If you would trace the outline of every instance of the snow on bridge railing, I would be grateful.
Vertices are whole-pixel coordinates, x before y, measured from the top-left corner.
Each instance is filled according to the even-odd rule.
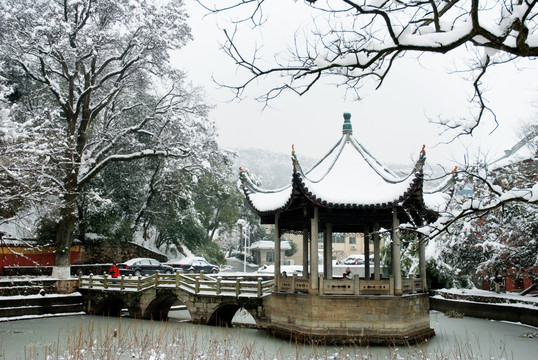
[[[79,288],[107,291],[142,291],[153,287],[168,288],[176,288],[197,295],[222,296],[236,296],[261,297],[272,292],[274,288],[274,280],[270,277],[265,277],[246,275],[207,275],[202,272],[198,275],[188,274],[184,274],[178,271],[174,274],[159,274],[158,272],[153,275],[145,276],[127,276],[123,275],[117,278],[113,278],[106,274],[100,275],[79,276]]]

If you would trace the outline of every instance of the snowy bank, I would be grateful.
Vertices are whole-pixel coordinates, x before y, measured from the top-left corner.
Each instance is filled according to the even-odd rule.
[[[537,297],[523,296],[516,294],[496,293],[488,291],[475,289],[442,289],[436,291],[436,295],[430,298],[430,309],[448,313],[458,314],[458,316],[466,316],[525,324],[538,327],[538,314]]]

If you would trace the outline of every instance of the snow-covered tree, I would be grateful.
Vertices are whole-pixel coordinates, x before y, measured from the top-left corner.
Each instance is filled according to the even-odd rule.
[[[437,251],[438,268],[451,273],[445,278],[457,279],[457,285],[479,284],[484,280],[490,280],[498,274],[504,274],[507,269],[515,269],[520,272],[538,265],[538,205],[535,201],[519,201],[519,196],[526,196],[530,189],[536,189],[538,165],[538,135],[534,126],[531,131],[502,158],[495,161],[483,161],[460,172],[454,190],[455,196],[446,215],[450,221],[444,222],[443,230],[435,240]]]
[[[173,197],[173,191],[162,197],[163,192],[159,191],[154,200],[153,212],[157,214],[168,207],[163,208],[162,203],[169,203],[173,206],[168,213],[159,214],[153,221],[159,225],[167,224],[167,226],[159,226],[162,230],[157,239],[157,244],[181,246],[187,246],[189,250],[197,255],[205,256],[207,260],[220,264],[226,262],[220,247],[215,242],[217,235],[228,230],[236,222],[239,205],[237,199],[239,194],[233,185],[234,181],[230,180],[231,163],[232,155],[227,152],[214,151],[207,164],[207,169],[194,175],[189,187],[187,196],[178,197],[174,202],[169,202]],[[184,211],[177,211],[182,207]]]
[[[218,170],[208,165],[207,160],[209,156],[217,162],[227,158],[220,150],[215,142],[206,142],[204,150],[198,149],[187,159],[165,158],[161,157],[134,160],[128,163],[115,163],[110,165],[85,187],[82,198],[79,202],[79,219],[77,235],[81,240],[95,236],[117,242],[134,240],[141,245],[160,248],[164,251],[172,245],[180,251],[183,245],[193,250],[197,243],[197,239],[190,230],[186,230],[192,222],[198,224],[193,198],[197,196],[197,178],[211,174]]]
[[[77,210],[84,188],[109,165],[138,159],[165,157],[183,161],[182,167],[188,166],[191,158],[198,164],[205,153],[204,144],[214,142],[214,133],[206,131],[211,125],[207,120],[207,108],[194,90],[189,87],[183,73],[172,68],[169,61],[169,52],[181,48],[191,37],[182,0],[166,0],[155,2],[140,0],[97,1],[85,0],[50,1],[46,0],[1,0],[0,5],[0,67],[3,84],[1,100],[1,185],[8,181],[9,187],[2,187],[1,196],[11,196],[9,188],[16,185],[24,195],[23,201],[48,201],[57,207],[55,275],[65,276],[69,266],[69,251],[78,214]]]
[[[199,215],[201,222],[207,233],[208,239],[214,240],[217,234],[231,230],[235,224],[239,216],[239,209],[243,201],[243,197],[236,187],[236,179],[232,177],[231,160],[226,163],[222,163],[215,167],[221,170],[205,174],[198,179],[197,188],[194,194],[194,205]]]
[[[455,168],[448,180],[452,182],[458,179],[454,190],[467,195],[461,196],[451,203],[448,211],[441,213],[442,217],[427,230],[429,235],[436,236],[444,231],[452,224],[469,216],[479,216],[486,212],[496,210],[512,203],[519,203],[533,205],[538,204],[538,184],[536,176],[538,153],[538,126],[534,124],[528,124],[529,130],[519,142],[510,150],[506,150],[504,156],[495,160],[490,159],[487,154],[480,155],[474,163],[466,162]]]

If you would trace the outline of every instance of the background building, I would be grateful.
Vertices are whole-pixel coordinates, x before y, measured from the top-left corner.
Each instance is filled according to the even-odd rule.
[[[253,243],[250,247],[251,252],[255,263],[259,265],[263,265],[265,264],[269,265],[273,265],[275,260],[275,243],[272,241],[258,241]],[[281,254],[280,258],[283,259],[285,258],[285,251],[290,250],[291,246],[288,241],[281,241],[280,250],[281,250]]]

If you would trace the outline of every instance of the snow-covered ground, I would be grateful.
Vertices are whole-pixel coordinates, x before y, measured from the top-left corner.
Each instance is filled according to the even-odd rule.
[[[43,275],[20,275],[22,276],[16,275],[18,276],[0,276],[0,283],[13,283],[16,287],[16,283],[29,282],[29,281],[38,283],[41,280],[50,282],[51,281],[55,281],[59,280],[59,278]],[[71,276],[71,279],[75,280],[78,278],[75,276]],[[3,287],[8,286],[5,284],[1,284]]]
[[[13,317],[0,317],[0,322],[11,321],[25,320],[34,319],[43,319],[45,318],[58,317],[73,316],[88,315],[84,312],[70,312],[68,313],[52,313],[48,314],[32,315],[25,315]]]
[[[53,359],[181,359],[186,358],[210,360],[223,359],[297,359],[305,360],[350,359],[423,359],[535,360],[537,329],[517,324],[466,317],[462,318],[450,318],[433,310],[429,321],[437,336],[418,346],[381,347],[337,346],[302,344],[268,336],[266,332],[255,329],[246,329],[239,326],[230,328],[196,325],[175,316],[168,322],[142,321],[138,319],[106,317],[74,316],[68,319],[56,318],[0,323],[0,353],[7,359]]]
[[[302,265],[282,265],[280,269],[281,274],[282,273],[286,272],[287,277],[288,276],[292,276],[293,274],[302,275],[303,267]],[[264,265],[260,267],[259,267],[257,271],[256,272],[261,274],[265,274],[269,275],[274,274],[274,265]]]
[[[538,296],[528,295],[521,295],[517,293],[504,292],[498,293],[491,291],[484,290],[473,288],[475,289],[461,289],[453,288],[451,289],[442,289],[435,291],[438,293],[433,297],[442,298],[456,298],[456,300],[461,301],[485,302],[498,304],[500,305],[505,304],[513,306],[516,305],[520,307],[534,308],[538,308]],[[444,293],[447,296],[443,296]]]
[[[246,263],[246,267],[243,260],[238,259],[234,257],[231,257],[226,259],[228,264],[221,266],[221,272],[226,272],[227,274],[232,273],[238,273],[243,272],[246,268],[246,272],[249,273],[255,272],[259,267],[260,266],[256,264]]]
[[[46,294],[46,293],[43,295],[39,294],[33,295],[24,295],[4,296],[0,296],[0,301],[10,299],[8,300],[25,299],[31,299],[38,298],[36,299],[44,298],[44,297],[48,298],[55,297],[53,298],[69,297],[75,295],[82,295],[78,292],[73,292],[75,293],[65,294]]]

